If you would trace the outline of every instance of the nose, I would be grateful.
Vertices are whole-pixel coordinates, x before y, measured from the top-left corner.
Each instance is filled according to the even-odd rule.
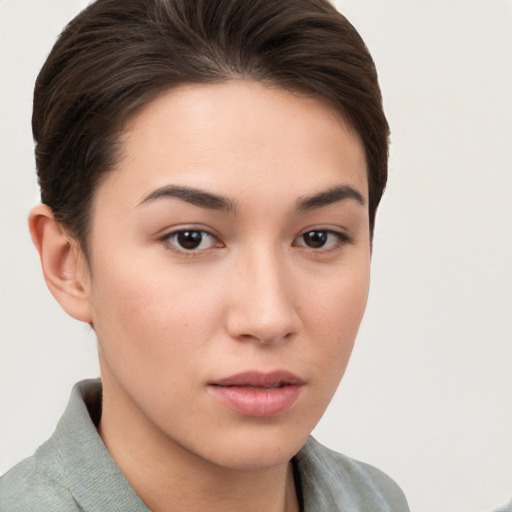
[[[231,299],[227,319],[227,329],[231,337],[239,340],[254,341],[263,344],[273,344],[290,338],[298,332],[300,324],[295,295],[293,289],[293,281],[290,270],[286,268],[286,264],[274,250],[259,250],[240,258],[236,265],[237,271],[233,273],[233,281],[230,285],[231,291]]]

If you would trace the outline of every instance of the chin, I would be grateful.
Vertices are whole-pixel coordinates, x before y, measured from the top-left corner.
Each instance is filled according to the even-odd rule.
[[[278,432],[273,429],[264,429],[252,429],[248,432],[238,431],[233,432],[220,441],[213,444],[214,448],[205,450],[211,452],[206,458],[220,466],[226,468],[249,471],[262,470],[286,464],[296,455],[306,441],[309,435],[309,431],[300,433],[282,429]]]

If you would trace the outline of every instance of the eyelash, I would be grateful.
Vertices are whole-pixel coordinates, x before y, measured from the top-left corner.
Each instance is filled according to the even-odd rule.
[[[353,239],[345,233],[330,229],[323,229],[309,229],[301,233],[294,241],[301,239],[304,239],[305,236],[309,236],[321,234],[325,236],[328,241],[329,237],[334,238],[333,244],[327,245],[327,241],[320,247],[311,247],[306,245],[298,244],[302,247],[315,253],[326,253],[335,250],[353,242]]]
[[[159,240],[168,248],[188,256],[195,256],[202,252],[215,248],[220,248],[225,247],[223,243],[219,241],[217,237],[208,231],[201,229],[187,228],[189,229],[181,229],[173,231],[165,235]],[[192,235],[200,235],[199,246],[205,240],[211,239],[211,246],[204,248],[195,247],[191,248],[186,248],[178,242],[177,238],[181,235],[186,236],[187,234]]]
[[[217,236],[204,229],[185,228],[173,231],[160,238],[160,241],[168,248],[187,256],[195,256],[215,248],[222,248],[226,246],[219,240]],[[298,246],[317,254],[327,253],[348,244],[353,243],[353,239],[345,233],[329,229],[310,229],[303,232],[293,240],[293,246]],[[319,235],[327,240],[319,247],[311,247],[303,243],[296,242],[307,236],[311,238],[318,237]],[[188,235],[199,238],[197,247],[183,247],[183,241],[179,242],[178,237]],[[211,244],[207,247],[200,248],[200,245],[209,239]],[[330,237],[334,239],[333,243],[329,244],[328,243]]]

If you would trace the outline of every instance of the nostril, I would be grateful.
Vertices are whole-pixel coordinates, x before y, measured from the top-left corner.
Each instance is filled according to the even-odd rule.
[[[251,342],[251,341],[260,345],[271,345],[283,341],[288,340],[292,338],[294,334],[293,332],[285,332],[284,334],[274,333],[275,334],[260,332],[259,334],[255,332],[254,334],[241,334],[235,337],[240,340],[246,342]]]

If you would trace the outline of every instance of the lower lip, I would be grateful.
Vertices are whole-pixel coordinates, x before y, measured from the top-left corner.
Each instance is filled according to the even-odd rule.
[[[258,388],[238,386],[229,386],[211,385],[207,388],[215,397],[220,402],[241,415],[261,418],[278,416],[286,412],[294,404],[298,397],[300,390],[300,386],[296,384],[291,384],[278,388]]]

